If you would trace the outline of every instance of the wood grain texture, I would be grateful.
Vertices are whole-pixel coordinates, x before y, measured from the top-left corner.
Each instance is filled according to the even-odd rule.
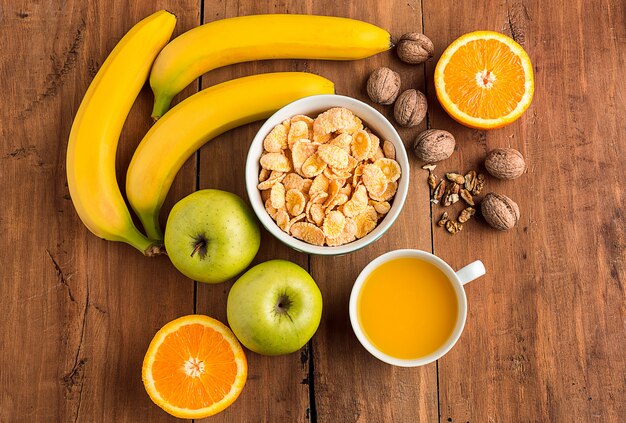
[[[374,258],[388,251],[403,248],[416,248],[431,251],[431,231],[429,225],[429,208],[428,187],[420,183],[426,172],[420,169],[415,160],[411,160],[410,190],[403,211],[394,225],[380,240],[358,252],[342,257],[311,257],[311,273],[320,286],[325,303],[321,326],[313,342],[314,386],[317,420],[321,422],[335,422],[340,415],[349,421],[370,422],[395,421],[421,421],[428,422],[437,420],[437,382],[435,365],[414,369],[394,368],[376,360],[360,345],[351,328],[348,312],[349,297],[353,283],[364,266]],[[370,72],[381,66],[388,66],[400,73],[402,80],[401,90],[416,88],[424,92],[424,67],[405,64],[398,60],[393,50],[371,58],[348,64],[309,62],[308,70],[325,75],[335,82],[337,93],[354,97],[371,104],[364,89]],[[390,30],[396,38],[408,31],[421,31],[421,3],[395,1],[386,3],[373,1],[366,8],[356,3],[347,8],[342,3],[332,6],[327,4],[311,12],[351,17],[367,21]],[[425,128],[426,121],[418,127],[399,131],[409,153],[416,134]],[[382,113],[393,122],[393,106],[374,106]]]
[[[184,278],[175,271],[165,257],[149,260],[126,244],[105,242],[92,235],[81,223],[72,205],[66,183],[65,156],[68,136],[74,115],[88,86],[100,65],[118,41],[135,23],[155,10],[172,5],[165,2],[134,4],[118,2],[91,5],[85,2],[67,2],[62,5],[51,2],[3,2],[0,33],[9,35],[9,42],[0,58],[0,78],[12,106],[2,109],[1,186],[5,198],[0,213],[3,294],[0,299],[3,321],[0,327],[0,364],[0,422],[65,421],[171,421],[175,420],[153,405],[145,393],[141,380],[141,365],[147,345],[158,328],[171,319],[193,312],[193,285],[184,285]],[[126,167],[137,144],[150,125],[151,92],[143,90],[127,120],[118,149],[118,173],[122,187]],[[196,24],[199,15],[198,2],[177,3],[178,31]],[[178,195],[195,190],[195,166],[186,166],[173,189]]]
[[[267,357],[246,350],[249,373],[246,387],[234,405],[218,415],[199,421],[247,422],[306,422],[309,414],[308,352],[306,348],[299,352],[281,357]],[[237,194],[249,204],[245,188],[245,163],[249,145],[263,122],[257,122],[227,132],[208,144],[199,151],[199,189],[211,188],[229,191]],[[306,13],[305,4],[296,1],[271,3],[261,2],[243,4],[237,1],[228,0],[223,2],[204,2],[204,22],[243,15],[270,13],[280,13],[288,10],[292,13]],[[293,60],[272,60],[237,64],[213,70],[202,77],[202,88],[206,88],[221,82],[235,78],[262,73],[301,70]],[[226,304],[229,290],[236,278],[224,284],[214,285],[197,283],[197,313],[206,313],[226,323]],[[289,260],[308,270],[308,257],[285,246],[263,229],[261,248],[252,265],[273,259]]]
[[[0,210],[0,312],[0,422],[76,421],[97,422],[176,421],[151,403],[141,384],[141,362],[150,339],[163,323],[196,311],[226,321],[225,306],[231,282],[215,286],[197,284],[176,272],[166,258],[146,259],[126,245],[98,240],[81,224],[69,198],[65,173],[65,152],[73,117],[93,75],[115,44],[134,23],[156,10],[164,7],[178,15],[177,34],[205,21],[257,13],[311,13],[359,18],[389,29],[395,36],[422,29],[435,42],[435,58],[425,67],[404,65],[390,52],[352,63],[297,60],[263,61],[218,69],[201,78],[203,87],[244,75],[275,71],[310,71],[334,80],[338,93],[366,100],[364,85],[368,74],[379,65],[389,66],[402,74],[402,87],[423,89],[429,100],[428,126],[450,130],[457,137],[458,151],[434,171],[481,169],[485,152],[496,147],[513,147],[525,154],[529,170],[517,181],[487,180],[486,190],[506,194],[518,202],[523,215],[517,228],[507,233],[491,231],[479,217],[453,238],[432,224],[425,173],[413,156],[410,193],[400,218],[382,239],[360,252],[337,258],[308,257],[284,247],[265,233],[256,263],[274,258],[288,259],[308,268],[322,289],[325,305],[322,323],[311,343],[299,353],[273,359],[248,352],[249,380],[239,400],[224,413],[206,421],[247,422],[537,422],[619,422],[626,413],[626,364],[623,357],[625,302],[624,287],[626,250],[621,158],[626,155],[626,97],[626,3],[618,1],[580,2],[523,0],[499,2],[373,1],[336,2],[290,1],[177,1],[41,2],[0,0],[0,31],[5,42],[0,58],[0,85],[7,99],[0,111],[0,191],[4,198]],[[418,369],[399,369],[382,364],[365,352],[350,329],[347,307],[352,282],[370,259],[397,247],[432,250],[456,268],[482,258],[489,274],[466,286],[469,308],[466,329],[457,346],[438,363]],[[439,54],[457,36],[476,29],[492,29],[511,35],[526,48],[535,66],[536,92],[533,104],[521,119],[508,127],[488,132],[466,129],[448,118],[435,99],[432,75]],[[219,136],[182,168],[163,207],[162,221],[176,201],[198,188],[221,188],[245,197],[243,170],[247,148],[260,123],[255,123]],[[127,120],[118,151],[118,178],[122,184],[133,151],[150,124],[151,92],[144,88]],[[426,127],[426,121],[417,128],[399,131],[409,149],[415,134]],[[187,97],[199,88],[194,82],[177,100]],[[391,107],[376,107],[391,119]],[[432,218],[438,218],[443,209],[432,207]]]
[[[522,217],[516,228],[504,234],[491,230],[482,222],[469,222],[462,233],[452,237],[436,226],[434,230],[434,251],[457,269],[475,259],[483,259],[488,275],[466,286],[469,308],[466,329],[457,346],[439,362],[441,421],[466,422],[594,421],[621,422],[625,416],[624,397],[624,197],[619,185],[620,160],[626,152],[626,143],[615,138],[626,131],[623,96],[626,86],[623,76],[626,20],[624,2],[562,4],[558,2],[483,2],[479,7],[468,1],[451,5],[425,0],[424,30],[435,42],[436,56],[459,35],[478,29],[496,30],[514,37],[528,51],[535,68],[536,93],[531,107],[517,122],[496,131],[469,130],[452,121],[436,103],[431,76],[435,62],[428,67],[431,126],[451,131],[456,136],[459,151],[435,170],[440,176],[444,171],[481,169],[486,152],[497,147],[516,147],[526,158],[529,171],[516,181],[499,181],[488,176],[485,190],[506,194],[518,203]],[[442,209],[434,207],[433,217],[438,218]]]

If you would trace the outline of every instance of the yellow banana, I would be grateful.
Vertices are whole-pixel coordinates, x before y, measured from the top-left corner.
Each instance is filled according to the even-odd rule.
[[[238,17],[215,21],[192,29],[180,35],[164,48],[157,58],[150,75],[150,83],[155,96],[155,101],[152,115],[156,120],[167,111],[173,97],[201,75],[213,69],[231,64],[256,60],[287,58],[302,59],[352,60],[365,58],[386,50],[393,46],[388,32],[369,23],[346,18],[305,15],[269,14]]]
[[[116,180],[115,159],[118,141],[125,120],[136,98],[147,79],[151,65],[159,52],[169,40],[175,27],[176,17],[167,11],[159,11],[137,23],[119,42],[105,61],[90,85],[81,103],[71,129],[67,152],[67,175],[70,194],[78,215],[89,230],[99,237],[109,240],[126,242],[148,255],[156,253],[159,248],[135,227]]]
[[[209,140],[233,128],[250,122],[268,117],[279,108],[302,97],[318,94],[334,93],[334,86],[331,81],[316,75],[297,72],[284,72],[262,74],[235,79],[208,88],[193,95],[174,107],[155,123],[140,143],[129,165],[126,183],[126,191],[130,204],[139,217],[149,238],[162,239],[162,234],[158,221],[160,209],[176,174],[187,159],[199,148]]]

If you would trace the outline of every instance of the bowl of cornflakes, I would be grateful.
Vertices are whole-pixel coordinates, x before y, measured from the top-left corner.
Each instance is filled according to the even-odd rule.
[[[318,95],[300,99],[287,105],[278,111],[265,122],[251,143],[246,162],[246,190],[253,209],[263,226],[280,241],[298,251],[316,255],[341,255],[361,249],[380,238],[392,225],[400,213],[406,199],[409,183],[409,162],[403,142],[392,124],[381,114],[369,105],[353,98],[337,95]]]

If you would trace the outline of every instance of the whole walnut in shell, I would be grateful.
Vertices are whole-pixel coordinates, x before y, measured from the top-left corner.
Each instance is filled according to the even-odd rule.
[[[397,99],[394,106],[394,116],[397,123],[404,127],[412,127],[420,124],[426,115],[427,109],[427,101],[424,94],[414,89],[409,89],[400,94]]]
[[[367,92],[371,100],[375,103],[383,105],[388,105],[393,103],[398,95],[401,81],[400,76],[397,72],[385,67],[381,67],[372,72],[367,82]]]
[[[452,134],[444,130],[430,129],[419,134],[415,140],[414,145],[414,150],[416,155],[419,159],[429,163],[436,162],[449,158],[454,151],[455,145],[455,140]]]
[[[495,193],[488,193],[481,202],[481,212],[484,218],[491,227],[503,231],[513,228],[518,222],[520,217],[520,213],[518,205],[508,197],[504,195]]]
[[[521,153],[515,149],[507,148],[498,148],[489,152],[485,160],[485,166],[488,172],[493,176],[499,179],[503,179],[508,180],[515,179],[522,175],[526,169],[525,161]]]
[[[400,39],[397,44],[396,50],[399,57],[404,62],[412,64],[419,64],[427,61],[433,56],[434,48],[432,41],[423,34],[413,32],[404,34]]]

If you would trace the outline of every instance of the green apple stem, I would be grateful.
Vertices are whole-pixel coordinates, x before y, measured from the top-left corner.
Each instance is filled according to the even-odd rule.
[[[202,238],[201,238],[197,240],[195,245],[194,248],[191,253],[191,257],[194,257],[194,255],[204,248],[206,247],[206,243],[207,243],[206,239]],[[201,253],[201,257],[202,259],[203,257],[202,256],[205,255]]]

